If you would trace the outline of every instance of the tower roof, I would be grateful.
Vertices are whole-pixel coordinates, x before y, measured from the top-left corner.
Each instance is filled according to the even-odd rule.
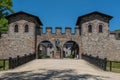
[[[31,17],[35,18],[36,20],[39,24],[39,25],[43,25],[40,19],[38,19],[40,18],[36,16],[22,11],[16,13],[14,13],[5,17],[9,20],[15,16],[22,14],[24,14]]]
[[[86,22],[91,20],[98,19],[98,16],[105,17],[103,20],[103,21],[107,22],[114,17],[111,16],[100,12],[95,11],[93,12],[88,14],[82,15],[84,16],[79,16],[77,20],[76,25],[78,25],[82,22]],[[86,18],[86,19],[85,20],[85,18]]]

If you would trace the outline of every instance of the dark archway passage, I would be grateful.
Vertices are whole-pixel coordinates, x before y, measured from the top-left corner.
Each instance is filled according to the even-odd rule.
[[[63,46],[63,58],[78,58],[79,56],[79,45],[74,41],[67,41]]]
[[[54,52],[53,45],[50,41],[44,40],[46,41],[41,41],[43,42],[39,43],[38,48],[38,58],[53,58],[54,56]]]

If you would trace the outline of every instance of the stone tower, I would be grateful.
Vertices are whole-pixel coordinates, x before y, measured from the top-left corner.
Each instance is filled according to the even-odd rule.
[[[4,42],[0,45],[4,45],[3,47],[5,46],[5,48],[1,48],[0,49],[3,49],[1,50],[3,55],[6,54],[8,54],[4,56],[8,57],[9,56],[15,57],[19,55],[19,56],[23,56],[25,54],[35,53],[36,51],[36,35],[39,29],[42,24],[39,18],[33,15],[23,12],[17,12],[19,13],[12,14],[6,17],[7,18],[9,22],[8,23],[8,34],[3,34],[2,36],[4,40],[1,42]],[[4,50],[5,49],[7,50]]]
[[[79,26],[80,32],[80,33],[82,40],[83,52],[89,54],[91,54],[95,56],[99,56],[103,58],[104,57],[106,57],[106,49],[105,51],[107,44],[106,46],[109,36],[109,32],[110,34],[109,29],[109,20],[112,19],[112,16],[107,15],[99,12],[92,12],[92,13],[81,16],[78,18],[76,25]]]

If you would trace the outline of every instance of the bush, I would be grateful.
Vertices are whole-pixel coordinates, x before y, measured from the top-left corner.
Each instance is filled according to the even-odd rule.
[[[71,54],[66,57],[68,58],[73,58],[73,55]]]
[[[49,58],[51,57],[46,54],[42,54],[38,57],[41,59]]]

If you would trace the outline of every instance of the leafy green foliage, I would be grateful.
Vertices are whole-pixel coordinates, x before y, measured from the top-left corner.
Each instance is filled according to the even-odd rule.
[[[116,32],[120,32],[120,29],[116,30],[114,31]]]
[[[2,31],[6,31],[7,29],[7,24],[8,22],[6,18],[4,17],[6,16],[10,13],[11,13],[15,12],[12,10],[13,3],[12,5],[12,0],[0,0],[0,33]]]
[[[68,58],[73,58],[73,55],[71,54],[66,57]]]
[[[4,18],[1,18],[0,21],[0,33],[2,31],[6,31],[7,29],[7,25],[8,21]]]
[[[39,58],[42,59],[49,58],[51,57],[46,54],[40,54]]]

